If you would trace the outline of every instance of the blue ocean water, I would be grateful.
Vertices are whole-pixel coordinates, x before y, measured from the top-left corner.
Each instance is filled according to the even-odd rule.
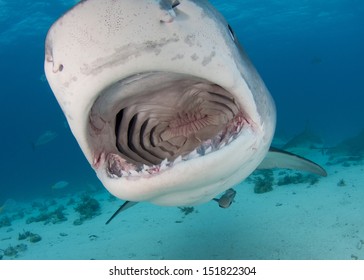
[[[228,20],[246,51],[260,73],[275,100],[278,113],[277,134],[290,137],[302,131],[308,125],[325,139],[327,145],[331,145],[356,134],[364,127],[363,107],[364,103],[363,65],[364,33],[363,29],[364,17],[364,2],[359,0],[339,0],[325,1],[309,0],[221,1],[212,1]],[[44,57],[44,39],[51,24],[77,1],[49,1],[1,0],[0,5],[0,75],[1,79],[0,88],[1,99],[0,122],[2,157],[0,164],[1,179],[0,184],[0,205],[8,198],[25,199],[49,194],[54,183],[61,180],[68,181],[73,189],[79,190],[91,185],[101,187],[94,173],[86,161],[70,131],[65,123],[65,119],[44,77],[43,65]],[[56,132],[58,136],[48,143],[34,147],[34,142],[46,131]]]

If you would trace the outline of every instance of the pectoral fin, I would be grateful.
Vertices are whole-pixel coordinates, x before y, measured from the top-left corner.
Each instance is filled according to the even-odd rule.
[[[295,154],[271,147],[268,153],[257,169],[265,169],[282,168],[291,169],[309,172],[322,176],[327,176],[326,171],[319,165],[307,159]]]
[[[105,224],[109,224],[111,221],[112,220],[121,212],[126,210],[131,207],[137,204],[138,202],[127,201],[123,203],[117,210],[109,219]]]

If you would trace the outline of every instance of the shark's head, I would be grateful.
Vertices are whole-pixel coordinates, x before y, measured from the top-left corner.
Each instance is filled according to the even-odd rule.
[[[199,0],[172,1],[168,0],[88,0],[80,3],[60,18],[50,29],[46,39],[45,72],[50,85],[83,152],[105,187],[114,195],[122,199],[133,201],[148,201],[161,205],[192,205],[205,202],[243,180],[256,169],[268,151],[275,128],[275,107],[270,95],[261,79],[241,48],[232,30],[225,20],[207,1]]]

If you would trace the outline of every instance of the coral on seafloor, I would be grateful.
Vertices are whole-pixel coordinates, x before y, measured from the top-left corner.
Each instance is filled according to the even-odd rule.
[[[3,251],[4,255],[8,257],[15,257],[18,253],[18,251],[14,248],[16,247],[10,246],[4,250]]]
[[[319,180],[317,176],[315,175],[310,174],[304,175],[300,173],[296,173],[292,175],[287,175],[279,179],[277,183],[278,186],[292,184],[308,183],[311,185],[312,185],[316,184]]]
[[[288,172],[284,171],[279,172],[275,183],[274,174],[272,170],[256,170],[249,178],[248,176],[247,182],[252,182],[254,185],[254,192],[259,194],[271,191],[273,190],[273,186],[276,185],[280,186],[285,185],[293,184],[308,183],[310,186],[316,184],[319,180],[318,175],[309,174],[305,174],[299,173],[289,174]]]
[[[187,215],[193,212],[194,212],[194,207],[178,207],[181,211],[182,213],[183,211],[184,215]]]
[[[7,216],[5,216],[1,218],[0,221],[0,228],[2,227],[6,227],[11,226],[11,219]]]
[[[42,239],[40,235],[38,234],[33,233],[29,231],[24,231],[23,233],[19,233],[18,238],[18,240],[23,240],[27,239],[29,242],[34,243],[38,242]]]
[[[77,202],[72,198],[70,198],[67,203],[67,205],[73,205]]]
[[[87,194],[84,194],[81,196],[81,200],[74,209],[76,209],[74,210],[80,214],[80,215],[79,219],[77,219],[72,223],[75,225],[80,225],[86,220],[92,219],[94,217],[100,214],[100,208],[101,210],[100,204],[98,201]]]
[[[29,237],[29,242],[34,243],[41,241],[42,238],[41,237],[39,234],[31,234]]]
[[[5,256],[11,258],[17,257],[19,252],[23,252],[27,250],[27,245],[23,243],[22,243],[15,246],[8,245],[10,246],[5,249],[6,250],[0,249],[2,252],[2,253],[0,256],[0,260]]]
[[[30,236],[31,232],[29,231],[23,231],[23,233],[19,233],[18,238],[18,240],[24,240],[28,238]]]
[[[19,244],[15,246],[8,245],[10,246],[4,250],[2,249],[0,249],[1,252],[2,250],[2,255],[0,255],[0,260],[5,256],[11,258],[17,257],[19,252],[23,252],[28,249],[28,246],[26,244],[22,243]]]
[[[344,179],[341,179],[337,184],[337,186],[343,187],[346,186],[346,181],[345,183]]]
[[[29,224],[33,222],[44,222],[44,224],[52,223],[54,224],[63,222],[67,220],[67,219],[64,212],[65,208],[63,205],[59,205],[54,211],[44,211],[40,213],[38,214],[40,215],[29,217],[26,221],[26,223]]]
[[[253,176],[255,177],[252,179],[254,183],[254,192],[259,194],[269,192],[273,190],[273,184],[274,180],[273,173],[271,170],[263,170],[261,171],[257,171],[253,174],[257,174],[257,176]]]

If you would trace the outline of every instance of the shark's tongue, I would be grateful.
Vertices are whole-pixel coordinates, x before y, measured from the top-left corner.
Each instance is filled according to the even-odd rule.
[[[185,156],[197,148],[204,142],[215,137],[220,132],[224,130],[227,125],[239,111],[238,107],[234,101],[232,95],[216,85],[198,84],[190,85],[185,88],[169,88],[168,95],[162,94],[156,92],[130,100],[131,104],[121,110],[117,115],[115,127],[116,143],[118,149],[120,153],[135,162],[150,165],[160,164],[164,159],[173,160],[180,156]]]

